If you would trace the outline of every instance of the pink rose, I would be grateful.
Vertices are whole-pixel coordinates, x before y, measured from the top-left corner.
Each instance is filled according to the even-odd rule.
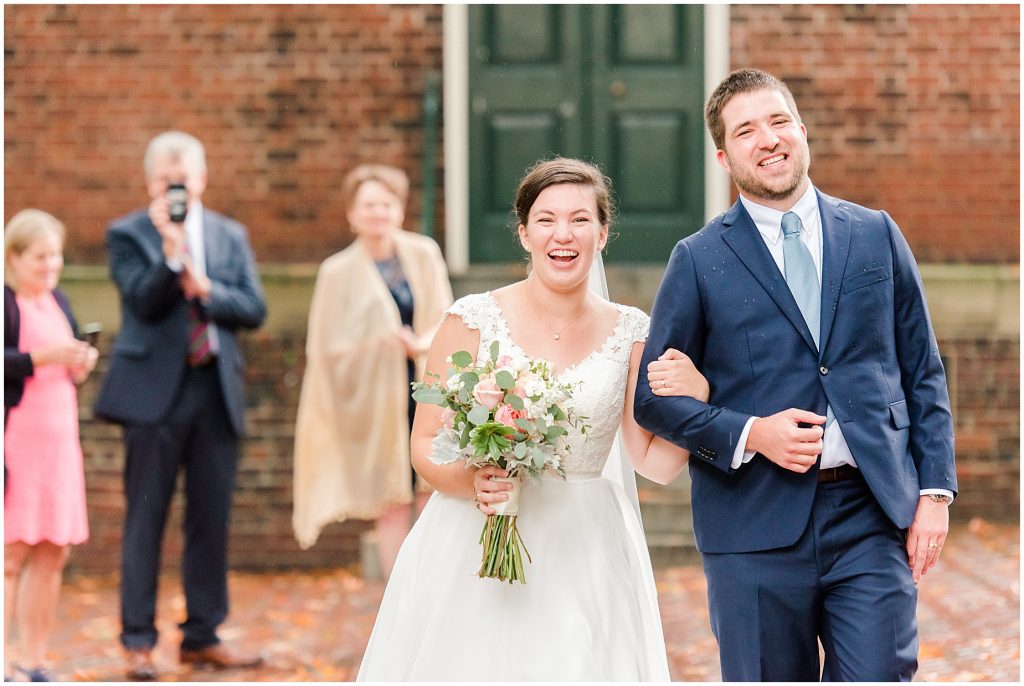
[[[442,409],[440,419],[442,424],[445,429],[451,430],[453,427],[453,421],[456,414],[452,409],[446,407]]]
[[[492,410],[498,405],[504,396],[504,392],[497,385],[493,379],[489,378],[483,378],[475,385],[473,393],[474,398],[482,405]]]
[[[495,421],[509,426],[516,427],[514,420],[524,418],[526,415],[525,411],[516,410],[511,405],[505,404],[496,410]]]
[[[498,357],[496,361],[496,366],[499,368],[506,367],[510,367],[513,361],[512,357],[506,354]]]
[[[498,408],[495,414],[495,421],[515,428],[518,433],[525,433],[522,429],[516,426],[515,420],[526,417],[525,411],[520,411],[507,404],[505,404]],[[514,437],[511,433],[505,436],[510,439]]]

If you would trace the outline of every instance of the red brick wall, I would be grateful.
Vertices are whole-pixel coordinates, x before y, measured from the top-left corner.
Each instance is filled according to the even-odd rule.
[[[134,5],[9,5],[4,7],[5,197],[4,220],[28,205],[46,209],[65,221],[71,231],[66,250],[69,262],[104,263],[103,232],[110,219],[146,204],[141,159],[151,136],[174,127],[196,134],[206,145],[210,180],[205,202],[249,226],[258,257],[265,261],[318,262],[349,242],[338,186],[344,174],[359,161],[379,161],[405,168],[413,183],[407,225],[419,227],[423,102],[426,74],[441,69],[441,6],[432,5],[219,5],[138,6]]]
[[[261,262],[317,262],[349,241],[337,188],[344,171],[365,158],[405,167],[414,181],[408,224],[417,227],[420,207],[421,102],[427,72],[441,70],[441,7],[432,5],[236,6],[5,5],[5,219],[24,206],[40,206],[65,219],[71,228],[68,261],[103,263],[102,231],[109,219],[143,204],[141,154],[150,136],[171,126],[193,131],[207,143],[211,177],[207,202],[248,224]],[[905,231],[920,262],[1016,262],[1019,254],[1019,7],[1009,5],[733,5],[731,9],[731,65],[758,65],[789,81],[802,108],[812,141],[813,179],[826,191],[890,212]]]
[[[1020,384],[1019,339],[984,339],[980,333],[977,339],[939,340],[939,348],[945,364],[955,422],[955,433],[958,479],[961,493],[950,515],[963,521],[971,515],[1018,522],[1020,510],[1019,452],[1020,440]]]
[[[901,227],[920,262],[1017,262],[1019,258],[1019,7],[1015,5],[733,5],[731,9],[730,55],[732,68],[755,65],[784,79],[794,94],[809,135],[812,158],[811,176],[822,190],[871,207],[887,209]]]

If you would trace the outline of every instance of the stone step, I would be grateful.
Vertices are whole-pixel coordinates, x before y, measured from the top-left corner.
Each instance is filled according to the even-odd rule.
[[[658,569],[675,566],[695,564],[700,564],[700,555],[696,548],[692,533],[688,532],[681,532],[677,533],[647,533],[647,542],[653,568]]]

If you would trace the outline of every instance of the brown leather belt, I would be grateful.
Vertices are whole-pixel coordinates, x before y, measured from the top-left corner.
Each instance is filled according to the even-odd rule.
[[[820,483],[827,483],[841,481],[856,478],[860,478],[860,472],[857,468],[847,464],[836,467],[819,470],[817,481]]]

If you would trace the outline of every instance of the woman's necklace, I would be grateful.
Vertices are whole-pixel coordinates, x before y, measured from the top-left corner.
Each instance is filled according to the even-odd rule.
[[[530,301],[528,293],[525,299],[528,306],[537,318],[548,330],[552,332],[555,341],[559,341],[562,333],[566,331],[569,327],[581,318],[587,313],[588,309],[585,305],[581,313],[557,330],[553,329],[539,313]]]

